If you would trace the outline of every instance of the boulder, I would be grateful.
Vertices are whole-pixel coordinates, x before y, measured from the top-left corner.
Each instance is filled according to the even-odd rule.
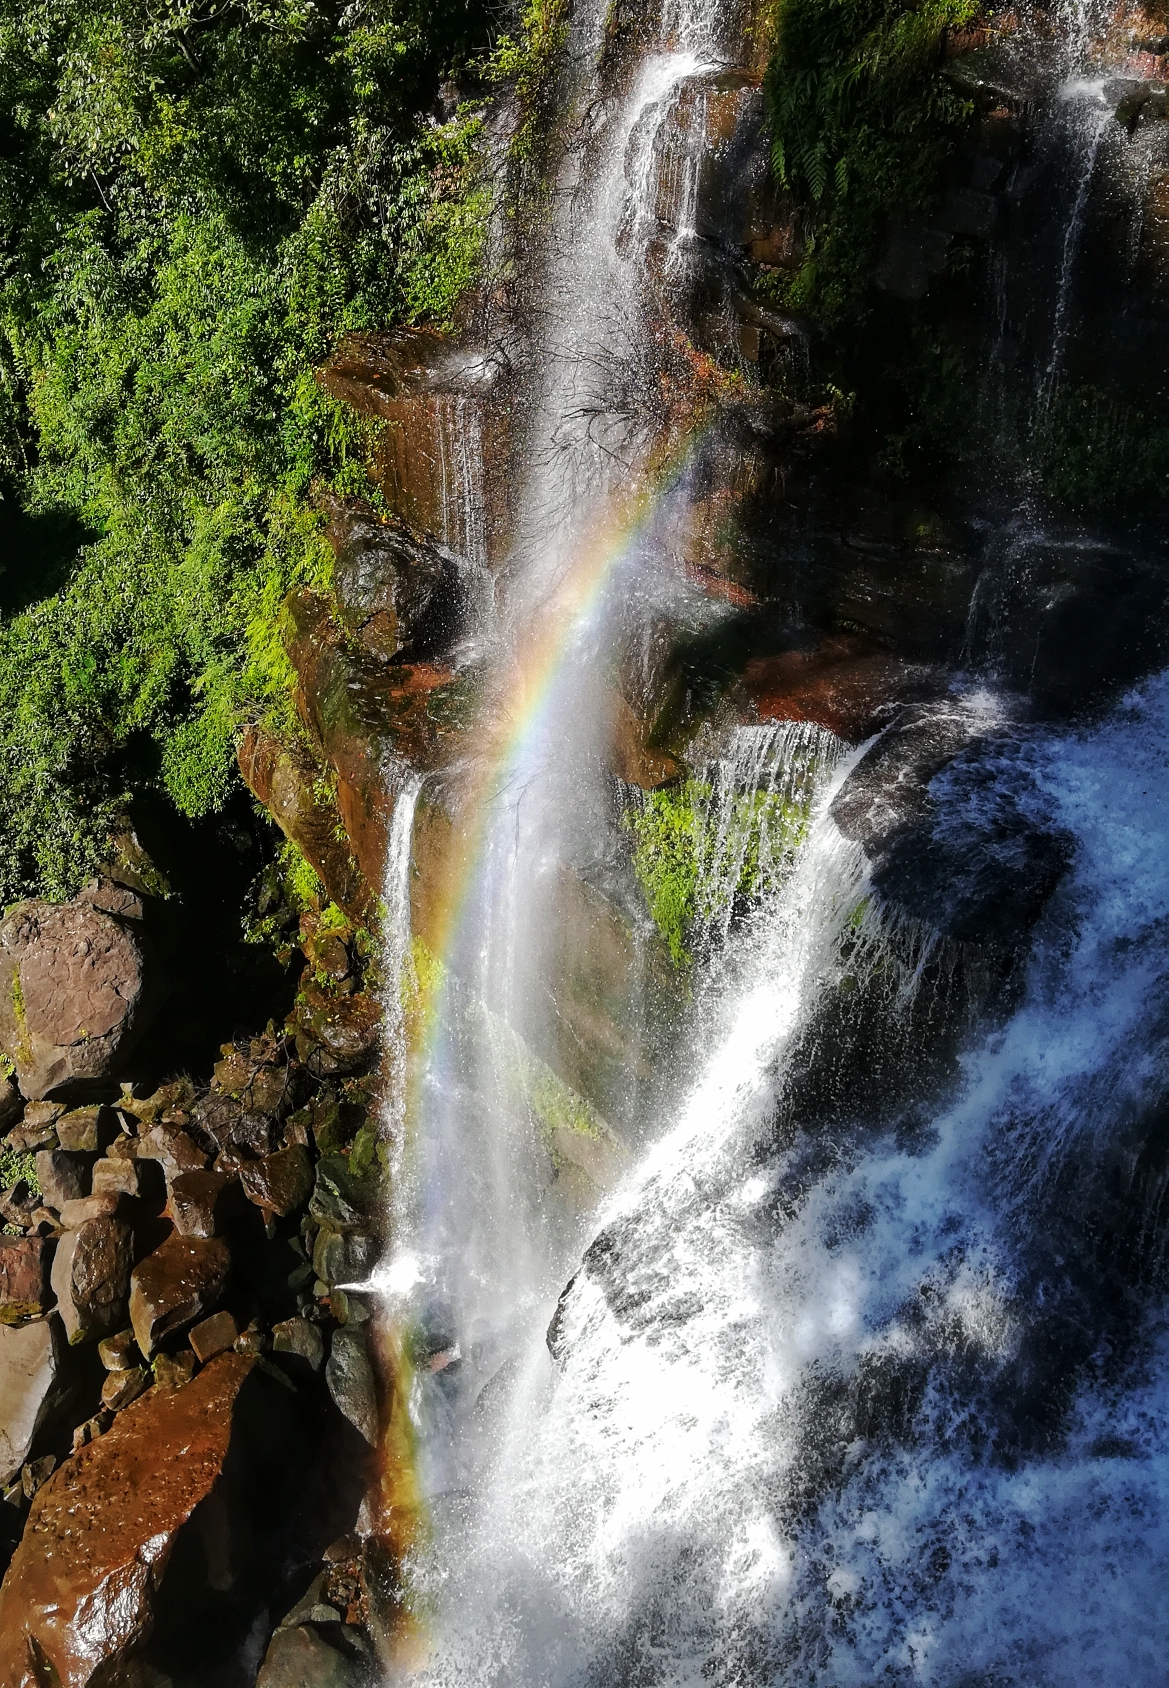
[[[169,1177],[188,1171],[205,1169],[207,1162],[207,1156],[181,1127],[163,1122],[154,1126],[138,1139],[137,1161],[159,1161]]]
[[[104,1149],[117,1134],[114,1111],[105,1105],[71,1110],[56,1121],[58,1142],[61,1149],[73,1152],[94,1153]]]
[[[54,1246],[52,1241],[38,1236],[18,1237],[2,1236],[0,1240],[0,1323],[12,1324],[21,1319],[42,1313],[45,1309],[47,1286],[47,1270]]]
[[[58,1150],[43,1149],[35,1155],[35,1165],[44,1205],[59,1212],[65,1203],[82,1198],[91,1192],[91,1162],[89,1157]]]
[[[151,1375],[144,1366],[138,1365],[126,1369],[110,1371],[103,1383],[101,1393],[102,1407],[109,1412],[117,1412],[124,1409],[145,1392],[152,1382]]]
[[[98,1218],[127,1218],[132,1211],[132,1204],[121,1191],[105,1191],[63,1203],[59,1211],[59,1223],[64,1230],[76,1230],[89,1221]]]
[[[277,1630],[270,1642],[255,1688],[364,1688],[374,1677],[366,1662],[333,1645],[317,1627],[308,1624]]]
[[[136,1159],[126,1155],[105,1157],[95,1162],[92,1170],[91,1185],[93,1195],[135,1197],[143,1193],[143,1172]]]
[[[217,1354],[227,1351],[234,1347],[239,1334],[236,1322],[230,1312],[223,1310],[195,1326],[190,1333],[191,1349],[201,1363],[205,1363]]]
[[[131,1369],[140,1363],[140,1356],[132,1329],[128,1328],[116,1334],[100,1341],[98,1345],[98,1353],[102,1364],[108,1372],[117,1372]]]
[[[322,1155],[317,1164],[315,1182],[309,1208],[310,1216],[319,1224],[336,1231],[370,1231],[383,1212],[387,1191],[381,1163],[375,1158],[362,1176],[351,1169],[350,1158],[338,1153]]]
[[[217,1234],[238,1201],[239,1191],[236,1181],[222,1173],[206,1170],[195,1169],[178,1173],[169,1180],[169,1211],[179,1234],[186,1237],[209,1238]]]
[[[15,1083],[12,1078],[0,1079],[0,1131],[6,1131],[15,1124],[21,1113],[22,1099]]]
[[[62,1349],[57,1319],[52,1317],[20,1326],[0,1326],[0,1486],[10,1483],[26,1460],[38,1430],[48,1420],[64,1396],[60,1376]]]
[[[244,1195],[268,1215],[290,1216],[307,1202],[314,1183],[312,1164],[306,1149],[298,1144],[241,1166],[239,1178]]]
[[[1071,841],[1054,826],[1046,826],[1025,748],[1008,721],[988,719],[972,707],[956,703],[905,710],[853,769],[833,801],[831,815],[844,835],[860,842],[870,863],[872,888],[880,899],[942,937],[1006,954],[1018,951],[1071,860]]]
[[[230,1353],[216,1358],[186,1387],[173,1392],[153,1390],[119,1414],[110,1429],[68,1459],[34,1498],[25,1532],[0,1589],[0,1688],[24,1688],[50,1681],[64,1688],[117,1681],[119,1665],[152,1628],[154,1595],[179,1530],[219,1478],[230,1444],[235,1400],[253,1362]]]
[[[172,1356],[165,1353],[159,1353],[155,1358],[153,1368],[154,1381],[160,1390],[174,1390],[182,1387],[191,1381],[198,1368],[198,1360],[193,1350],[188,1348]]]
[[[294,1317],[280,1322],[273,1326],[273,1352],[294,1354],[307,1361],[313,1371],[319,1371],[324,1359],[324,1341],[318,1326],[303,1318]]]
[[[329,1287],[363,1283],[369,1278],[377,1262],[380,1247],[373,1237],[357,1232],[338,1232],[322,1227],[319,1231],[314,1245],[313,1266],[317,1278]]]
[[[132,1231],[123,1221],[108,1217],[90,1218],[77,1229],[66,1232],[58,1243],[52,1265],[51,1284],[70,1345],[105,1336],[117,1330],[125,1320],[127,1292],[133,1258]]]
[[[142,904],[133,893],[98,879],[69,904],[29,901],[14,906],[0,923],[0,1047],[14,1063],[21,1092],[32,1100],[85,1088],[113,1072],[145,1028],[158,1005],[161,993],[141,924]]]
[[[174,1234],[135,1268],[131,1276],[130,1318],[140,1350],[148,1357],[161,1337],[209,1311],[222,1296],[231,1262],[227,1244],[220,1239],[194,1239]]]
[[[363,1337],[358,1329],[348,1326],[336,1330],[333,1335],[330,1356],[326,1366],[326,1382],[332,1397],[339,1409],[372,1447],[377,1444],[379,1418],[376,1380]]]

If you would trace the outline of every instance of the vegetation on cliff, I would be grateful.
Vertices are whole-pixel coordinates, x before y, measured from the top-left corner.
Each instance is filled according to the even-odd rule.
[[[942,166],[970,114],[970,106],[941,75],[941,46],[945,32],[968,25],[980,8],[973,0],[779,0],[774,15],[775,45],[767,80],[775,175],[804,208],[808,231],[807,257],[788,288],[788,302],[830,328],[860,314],[891,212],[928,209],[939,194]]]
[[[0,599],[0,798],[5,818],[0,903],[32,891],[67,895],[103,852],[107,821],[135,789],[161,788],[189,815],[215,809],[232,781],[233,736],[243,715],[280,706],[287,675],[277,635],[278,608],[291,583],[320,581],[330,563],[308,495],[314,477],[346,491],[362,484],[359,427],[321,393],[311,373],[344,331],[402,321],[444,322],[474,270],[485,214],[474,115],[434,104],[441,78],[482,48],[488,23],[481,0],[362,0],[246,0],[222,5],[0,0],[0,528],[5,540]]]
[[[632,839],[634,868],[650,915],[667,944],[673,964],[681,969],[692,962],[689,945],[696,933],[728,919],[737,905],[772,888],[788,867],[807,830],[808,799],[765,790],[718,794],[707,781],[693,777],[649,793],[641,804],[626,812],[624,827]]]

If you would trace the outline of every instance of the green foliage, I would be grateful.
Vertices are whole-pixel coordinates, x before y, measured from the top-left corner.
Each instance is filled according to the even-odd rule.
[[[1058,388],[1036,427],[1035,461],[1045,492],[1078,509],[1100,509],[1119,502],[1164,493],[1169,484],[1169,428],[1152,426],[1145,413],[1092,385],[1069,385]]]
[[[32,1152],[17,1150],[0,1141],[0,1189],[8,1190],[22,1180],[26,1183],[31,1193],[38,1196],[41,1192],[36,1170],[35,1158]]]
[[[760,896],[780,881],[807,832],[808,795],[799,782],[791,795],[767,790],[740,793],[721,803],[709,783],[692,778],[650,793],[642,806],[628,810],[623,821],[633,840],[633,865],[651,916],[667,944],[675,967],[686,967],[693,958],[687,944],[695,929],[707,929],[728,918],[741,900]]]
[[[446,325],[480,258],[489,202],[479,165],[479,119],[462,111],[442,126],[421,118],[442,76],[485,41],[480,0],[358,0],[236,0],[207,8],[182,0],[0,0],[0,529],[7,541],[0,585],[0,798],[6,818],[0,903],[31,892],[68,896],[102,856],[109,826],[133,791],[159,787],[190,816],[220,806],[234,778],[233,742],[241,720],[259,714],[289,724],[289,673],[278,635],[279,608],[290,587],[327,585],[330,559],[310,497],[314,481],[348,493],[362,488],[369,428],[323,394],[311,374],[342,333],[400,321]]]
[[[788,303],[831,327],[858,313],[879,253],[880,242],[891,210],[928,208],[938,192],[940,169],[971,109],[939,73],[939,46],[943,30],[966,25],[978,11],[977,0],[779,0],[775,16],[775,48],[766,80],[776,176],[805,209],[810,235],[807,259],[788,289]]]
[[[494,79],[512,84],[518,117],[511,145],[514,196],[521,200],[534,191],[539,175],[540,154],[551,124],[559,79],[562,51],[567,39],[571,0],[525,0],[519,37],[502,36],[496,45],[490,68]]]

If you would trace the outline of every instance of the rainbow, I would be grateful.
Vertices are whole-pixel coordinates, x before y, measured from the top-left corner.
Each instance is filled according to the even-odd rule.
[[[449,1022],[449,985],[485,870],[494,795],[523,768],[548,725],[557,683],[576,637],[596,609],[610,580],[641,542],[662,504],[686,473],[705,429],[696,427],[653,473],[642,475],[608,505],[608,511],[570,557],[567,567],[540,607],[482,718],[485,747],[461,801],[458,826],[453,825],[438,865],[439,899],[427,932],[427,947],[439,965],[431,989],[419,989],[411,1022],[408,1097],[417,1101],[419,1077],[442,1059],[442,1042]],[[401,1577],[411,1550],[427,1533],[426,1507],[419,1486],[414,1435],[406,1407],[414,1377],[407,1332],[391,1313],[381,1322],[385,1357],[392,1384],[389,1420],[382,1452],[383,1537]],[[402,1607],[398,1634],[389,1641],[388,1652],[408,1669],[426,1653],[423,1629],[407,1598]],[[370,1287],[392,1287],[375,1276]],[[417,1106],[406,1106],[406,1117],[417,1116]]]
[[[480,881],[490,825],[491,797],[521,771],[547,725],[556,686],[575,637],[597,607],[612,576],[637,548],[662,504],[685,475],[706,428],[694,428],[655,476],[641,476],[636,485],[612,501],[607,514],[584,544],[579,545],[555,587],[541,607],[536,625],[514,654],[506,686],[492,701],[486,749],[460,811],[460,821],[468,826],[447,859],[444,891],[428,945],[444,970],[456,957]],[[417,1050],[424,1062],[433,1048],[442,1016],[431,1008],[425,1015],[426,1028]]]

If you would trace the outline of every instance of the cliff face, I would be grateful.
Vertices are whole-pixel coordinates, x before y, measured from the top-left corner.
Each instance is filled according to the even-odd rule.
[[[626,187],[637,171],[638,219],[618,240],[638,245],[637,358],[619,357],[581,400],[596,434],[609,429],[632,479],[665,482],[684,457],[687,494],[655,541],[675,584],[646,622],[635,617],[607,660],[604,755],[616,785],[653,790],[695,774],[734,724],[804,719],[858,743],[909,705],[921,708],[982,676],[1014,695],[1018,712],[1063,716],[1104,702],[1161,659],[1166,583],[1164,548],[1148,522],[1161,436],[1155,425],[1165,292],[1160,229],[1161,155],[1169,141],[1153,24],[1135,15],[1100,24],[1101,85],[1082,109],[1059,93],[1060,62],[1043,43],[1045,21],[949,29],[926,64],[950,125],[918,207],[891,202],[876,222],[776,181],[766,76],[770,25],[741,18],[710,67],[683,74],[625,140]],[[561,273],[574,200],[592,190],[576,155],[579,113],[587,110],[594,149],[643,74],[639,26],[610,22],[606,45],[593,62],[569,38],[539,152],[540,191],[506,148],[522,117],[507,106],[489,123],[501,161],[493,256],[454,333],[364,335],[346,341],[318,376],[324,388],[373,424],[368,472],[376,504],[331,505],[327,531],[337,558],[332,596],[289,600],[285,622],[305,743],[279,746],[252,732],[240,751],[245,776],[347,911],[368,919],[381,891],[390,812],[410,769],[425,775],[411,879],[416,935],[429,943],[460,830],[461,780],[483,734],[484,631],[530,545],[532,451],[580,453],[573,442],[539,443],[542,359],[575,306]],[[583,957],[611,947],[603,932],[626,932],[588,1014],[573,1008],[580,1070],[606,1068],[609,1079],[580,1081],[603,1112],[667,1033],[633,1034],[629,1003],[644,991],[646,960],[618,959],[636,937],[628,899],[595,879],[566,926],[560,977],[584,976]],[[868,231],[867,272],[850,275],[852,317],[824,317],[829,257],[851,216]],[[309,792],[333,788],[328,822]],[[564,1050],[540,1051],[568,1078]]]

